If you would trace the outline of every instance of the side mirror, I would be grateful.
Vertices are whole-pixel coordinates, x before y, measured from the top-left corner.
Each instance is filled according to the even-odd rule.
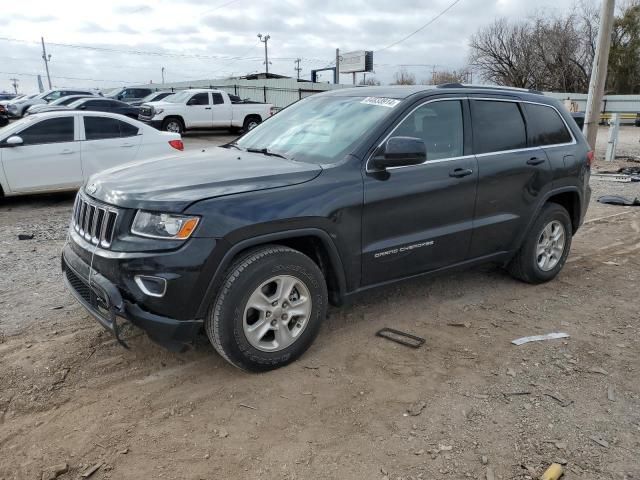
[[[373,158],[373,163],[376,168],[382,170],[392,167],[407,166],[420,164],[425,162],[427,158],[426,145],[422,139],[411,137],[391,137],[386,143],[384,154]]]
[[[14,147],[19,146],[23,144],[23,140],[20,136],[14,135],[13,135],[6,140],[5,144],[9,147]]]
[[[84,110],[88,107],[85,105],[81,105],[77,108],[80,110]]]

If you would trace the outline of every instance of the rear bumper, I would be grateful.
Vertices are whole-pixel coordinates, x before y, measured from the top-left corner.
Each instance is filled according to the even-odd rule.
[[[91,268],[66,244],[63,250],[61,259],[63,275],[65,284],[75,298],[103,327],[113,333],[120,343],[126,346],[119,336],[118,318],[124,319],[144,330],[152,340],[171,350],[181,350],[185,345],[193,342],[203,326],[203,320],[178,320],[157,315],[146,311],[137,304],[124,299],[118,287],[101,274]]]

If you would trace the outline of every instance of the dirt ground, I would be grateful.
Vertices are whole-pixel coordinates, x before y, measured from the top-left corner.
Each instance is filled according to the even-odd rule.
[[[135,329],[126,333],[131,350],[124,350],[64,291],[58,262],[74,195],[5,199],[0,207],[0,479],[76,479],[97,467],[90,479],[465,479],[537,479],[551,462],[565,463],[567,479],[640,479],[640,208],[591,204],[587,222],[575,236],[569,261],[556,281],[535,287],[515,281],[494,265],[430,279],[412,280],[364,294],[347,307],[331,310],[316,342],[301,360],[283,369],[260,375],[242,373],[222,360],[204,338],[185,354],[167,353]],[[374,336],[377,330],[388,325],[427,338],[424,347],[414,350]],[[594,198],[608,192],[640,197],[640,184],[620,184],[593,179]],[[514,346],[510,341],[521,336],[566,331],[570,338]],[[622,128],[630,155],[639,154],[640,129]],[[35,233],[34,240],[18,241],[18,233]],[[599,161],[599,170],[613,168]],[[201,147],[196,138],[186,142]]]

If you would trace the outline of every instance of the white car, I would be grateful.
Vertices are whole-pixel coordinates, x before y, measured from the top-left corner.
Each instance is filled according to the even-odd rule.
[[[22,117],[26,112],[28,108],[34,105],[47,104],[62,97],[70,95],[98,95],[95,91],[83,89],[57,89],[53,90],[49,90],[30,97],[25,97],[11,102],[7,104],[7,111],[10,117]]]
[[[31,115],[0,129],[0,197],[34,193],[60,191],[77,189],[94,173],[125,163],[178,153],[184,149],[180,134],[159,131],[140,122],[121,115],[103,112],[79,111],[57,111]]]

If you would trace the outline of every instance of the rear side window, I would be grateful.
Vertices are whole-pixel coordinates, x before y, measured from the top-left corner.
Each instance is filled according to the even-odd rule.
[[[429,102],[419,107],[405,118],[400,124],[397,129],[393,131],[392,136],[403,136],[420,138],[425,141],[427,153],[427,161],[462,156],[464,143],[462,106],[460,101],[456,100],[442,101]]]
[[[572,137],[564,122],[556,110],[548,106],[532,104],[524,104],[527,116],[530,137],[533,146],[542,146],[569,143],[572,141]]]
[[[31,145],[55,143],[68,142],[74,142],[74,117],[62,117],[58,118],[48,119],[40,122],[27,128],[18,134],[23,140],[23,145]]]
[[[216,105],[225,103],[224,102],[222,95],[218,93],[212,93],[213,104]]]
[[[473,100],[472,105],[473,135],[474,151],[477,154],[502,151],[523,148],[527,147],[525,124],[517,102]]]
[[[99,140],[116,138],[133,136],[138,133],[138,128],[130,124],[114,118],[104,117],[84,116],[85,136],[86,140]]]

